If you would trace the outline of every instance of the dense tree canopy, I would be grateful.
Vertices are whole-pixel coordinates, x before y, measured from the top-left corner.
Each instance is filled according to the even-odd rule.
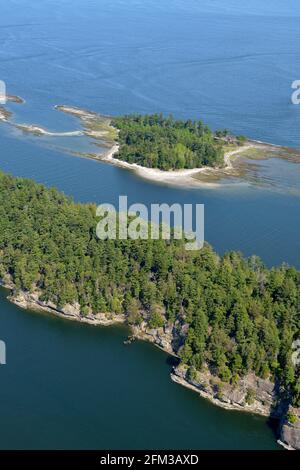
[[[211,130],[200,121],[187,120],[187,121],[176,120],[171,116],[165,118],[162,114],[144,115],[134,115],[136,114],[113,118],[112,125],[119,129],[119,140],[120,148],[116,158],[132,163],[136,163],[143,166],[151,168],[158,168],[162,170],[193,168],[205,166],[222,166],[224,162],[224,155],[221,143],[216,141]]]
[[[17,290],[31,291],[39,288],[43,300],[52,301],[59,306],[75,302],[80,304],[82,314],[102,312],[126,313],[129,324],[137,324],[144,319],[152,329],[166,325],[173,326],[180,340],[177,351],[181,358],[191,369],[200,369],[205,363],[224,381],[234,382],[249,371],[253,371],[259,376],[278,380],[285,391],[292,391],[294,403],[300,405],[300,381],[298,373],[291,363],[292,341],[298,337],[300,322],[300,273],[295,269],[286,265],[268,270],[256,256],[245,260],[239,252],[230,252],[220,257],[208,245],[199,251],[192,252],[184,250],[184,241],[142,240],[98,240],[95,233],[97,221],[94,205],[77,204],[55,189],[48,189],[29,180],[14,178],[0,173],[0,279],[9,273]]]

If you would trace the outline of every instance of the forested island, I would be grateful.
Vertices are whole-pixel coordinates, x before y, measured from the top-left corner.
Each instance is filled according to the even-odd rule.
[[[39,307],[48,306],[57,313],[71,312],[78,319],[95,319],[101,314],[111,321],[126,321],[137,337],[151,340],[178,357],[180,364],[175,375],[186,384],[192,385],[201,391],[211,388],[211,396],[221,404],[227,389],[244,390],[240,408],[263,413],[274,413],[286,417],[285,427],[297,426],[297,409],[300,405],[300,372],[292,363],[292,342],[299,337],[300,317],[300,274],[295,268],[285,265],[268,270],[256,255],[246,259],[238,252],[229,252],[221,257],[208,245],[196,252],[185,251],[184,240],[99,240],[96,235],[96,206],[92,204],[79,204],[55,189],[48,189],[27,179],[19,179],[0,172],[0,278],[3,285],[11,288],[13,301],[19,298],[31,298]],[[254,383],[271,384],[271,404],[255,396],[259,390],[247,385],[248,377],[256,377]],[[205,385],[203,377],[210,382]]]
[[[190,120],[177,120],[171,116],[165,117],[161,114],[142,115],[138,114],[133,114],[112,118],[111,125],[118,129],[118,138],[119,150],[113,157],[131,164],[135,163],[148,168],[157,168],[163,171],[199,168],[205,166],[218,168],[224,166],[224,139],[227,135],[227,130],[219,131],[215,134],[200,120],[196,121]],[[244,137],[238,137],[237,141],[242,142]]]
[[[244,135],[233,136],[228,129],[221,129],[213,131],[200,120],[183,120],[175,119],[170,115],[166,117],[162,114],[135,114],[119,116],[107,116],[91,111],[68,105],[55,105],[53,109],[79,119],[81,129],[65,131],[47,129],[39,124],[29,123],[18,123],[13,117],[13,112],[5,107],[0,106],[0,123],[8,124],[10,127],[39,138],[45,137],[86,137],[92,141],[93,146],[91,151],[84,152],[65,147],[63,149],[72,155],[88,158],[107,163],[133,171],[143,178],[162,183],[188,187],[203,184],[214,186],[219,180],[229,177],[244,177],[244,172],[240,170],[234,162],[236,156],[245,156],[247,151],[254,151],[254,158],[262,159],[277,156],[285,158],[287,151],[290,155],[291,149],[285,149],[266,143],[249,140]],[[17,103],[26,103],[23,99],[15,97],[10,99]],[[93,151],[98,148],[102,151]]]

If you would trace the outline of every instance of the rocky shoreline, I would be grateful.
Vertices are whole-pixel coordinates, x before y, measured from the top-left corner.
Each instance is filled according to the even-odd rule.
[[[279,393],[277,385],[267,379],[262,379],[251,373],[240,379],[234,385],[222,382],[217,376],[213,375],[207,368],[191,377],[187,367],[179,362],[178,366],[173,368],[171,375],[172,381],[194,391],[204,398],[209,400],[215,405],[228,410],[235,410],[253,413],[278,420],[278,443],[288,450],[300,450],[300,408],[294,408],[286,401],[279,400]],[[50,302],[41,301],[39,297],[40,292],[17,292],[13,283],[7,275],[0,283],[1,286],[12,291],[7,299],[22,309],[46,312],[63,319],[79,322],[95,326],[108,326],[126,324],[126,315],[122,314],[117,315],[113,313],[102,313],[82,315],[79,304],[72,305],[68,304],[61,308]],[[149,329],[146,322],[142,322],[140,325],[130,326],[132,334],[130,342],[136,339],[150,342],[165,352],[179,360],[178,353],[182,340],[176,336],[176,325],[168,325],[154,329]],[[287,420],[289,415],[295,416],[295,422],[291,423]]]
[[[71,305],[67,304],[63,308],[59,308],[51,302],[40,301],[38,292],[16,292],[15,287],[9,278],[7,278],[0,280],[0,286],[9,290],[12,293],[8,296],[8,300],[17,306],[26,310],[30,310],[50,313],[58,317],[63,319],[85,323],[96,326],[108,326],[125,323],[125,315],[120,315],[101,313],[94,315],[89,314],[84,316],[80,314],[80,308],[79,304]]]
[[[253,374],[249,374],[234,385],[224,384],[207,370],[201,373],[197,373],[197,377],[193,378],[188,376],[188,370],[183,366],[179,365],[171,375],[172,380],[193,390],[200,394],[204,398],[206,398],[216,405],[225,409],[232,410],[246,411],[264,416],[271,416],[276,418],[280,417],[281,409],[273,409],[273,405],[276,398],[276,392],[275,385],[268,380],[264,380],[257,377]],[[252,394],[251,400],[249,394],[250,390]]]
[[[189,377],[185,368],[179,365],[171,374],[171,379],[176,383],[186,387],[201,395],[201,397],[209,400],[215,405],[228,410],[234,410],[248,412],[272,418],[278,422],[278,427],[277,432],[278,438],[276,442],[287,450],[300,450],[300,408],[296,408],[283,401],[283,402],[278,401],[278,392],[274,384],[268,380],[261,379],[253,374],[249,374],[244,378],[239,380],[239,383],[234,386],[227,384],[223,384],[221,391],[218,390],[218,380],[208,372],[201,373],[197,379],[193,379]],[[288,419],[289,414],[295,417],[295,422],[291,423]],[[250,389],[253,394],[249,395]]]

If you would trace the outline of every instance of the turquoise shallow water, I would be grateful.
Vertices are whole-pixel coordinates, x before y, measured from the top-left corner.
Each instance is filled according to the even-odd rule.
[[[0,79],[6,81],[9,92],[26,98],[26,105],[11,105],[15,121],[40,124],[52,130],[66,131],[80,128],[77,120],[52,110],[54,104],[71,104],[109,114],[163,111],[181,117],[204,118],[213,128],[226,127],[257,139],[300,148],[300,106],[293,106],[290,100],[292,80],[300,79],[299,4],[294,1],[281,2],[253,0],[244,5],[237,1],[172,1],[121,1],[45,0],[40,3],[28,0],[9,0],[1,7],[0,30]],[[1,290],[0,311],[0,337],[8,343],[8,364],[0,369],[1,428],[0,447],[141,448],[276,448],[273,432],[262,418],[219,410],[189,391],[170,382],[168,357],[148,345],[139,342],[126,349],[121,343],[127,332],[121,329],[92,329],[21,311],[5,301],[5,293]],[[259,173],[269,185],[227,185],[220,188],[178,189],[145,182],[130,172],[94,161],[72,157],[60,149],[65,146],[78,150],[89,149],[92,143],[80,138],[48,139],[25,136],[1,124],[0,168],[16,175],[29,177],[49,185],[55,185],[79,201],[116,202],[120,194],[127,194],[130,202],[192,202],[205,203],[206,238],[220,252],[237,248],[247,255],[258,253],[269,266],[286,261],[300,268],[299,209],[300,165],[286,161],[270,160],[259,163]]]

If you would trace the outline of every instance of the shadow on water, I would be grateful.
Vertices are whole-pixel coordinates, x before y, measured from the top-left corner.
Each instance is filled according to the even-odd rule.
[[[168,366],[172,369],[176,367],[180,364],[180,359],[174,356],[168,355],[165,361]]]
[[[279,429],[280,420],[279,418],[269,417],[266,422],[266,424],[271,430],[273,434],[275,439],[277,440],[280,438],[280,434]]]

